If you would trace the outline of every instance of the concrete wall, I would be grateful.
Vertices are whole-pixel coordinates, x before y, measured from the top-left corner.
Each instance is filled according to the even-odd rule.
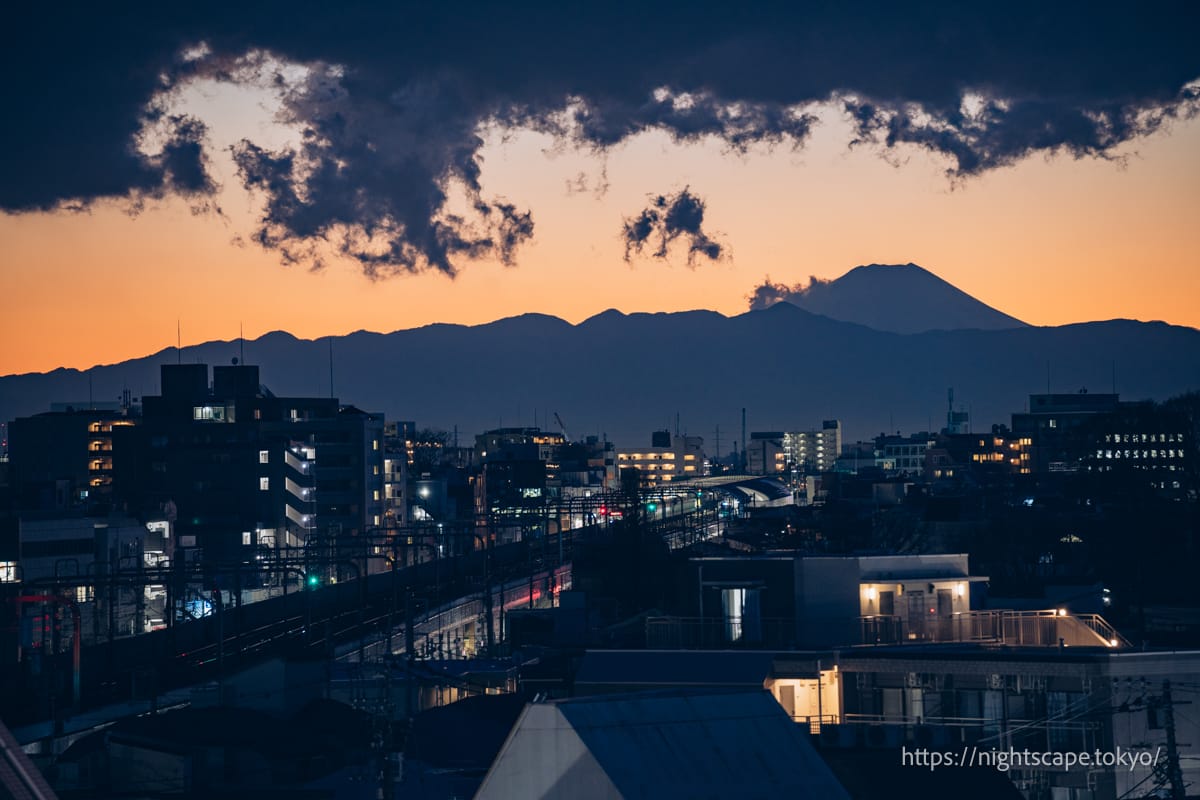
[[[800,642],[805,646],[826,646],[855,644],[859,638],[859,567],[857,558],[820,557],[796,559],[795,563],[796,579],[796,614]]]

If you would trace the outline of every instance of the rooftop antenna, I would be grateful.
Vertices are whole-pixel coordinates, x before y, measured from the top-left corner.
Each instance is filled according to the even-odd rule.
[[[181,364],[182,353],[181,352],[181,324],[179,319],[177,317],[177,364]]]
[[[241,364],[245,365],[244,350],[244,331],[242,322],[239,322],[239,360]]]
[[[328,338],[329,358],[329,370],[330,392],[330,399],[334,398],[334,373],[333,350],[333,338],[331,334]]]

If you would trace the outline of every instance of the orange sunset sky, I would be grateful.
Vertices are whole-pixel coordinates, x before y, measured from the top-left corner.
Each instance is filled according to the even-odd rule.
[[[536,226],[533,241],[518,248],[513,268],[489,261],[464,262],[456,279],[434,272],[371,281],[352,263],[333,260],[320,272],[280,265],[278,256],[246,241],[262,201],[240,185],[224,147],[248,133],[284,141],[289,135],[254,96],[200,90],[189,102],[210,127],[222,212],[193,214],[183,199],[161,200],[134,217],[119,203],[98,203],[88,211],[0,215],[0,262],[5,312],[0,319],[0,375],[116,362],[174,346],[178,319],[184,344],[237,337],[240,323],[248,340],[281,328],[305,339],[360,330],[388,331],[440,322],[474,324],[527,312],[549,313],[575,323],[610,307],[629,312],[707,308],[732,316],[747,309],[746,296],[765,275],[783,284],[839,276],[858,264],[916,262],[989,305],[1035,325],[1124,317],[1200,327],[1200,119],[1183,120],[1120,147],[1118,161],[1037,156],[959,183],[945,177],[946,162],[922,150],[898,148],[885,159],[869,145],[848,149],[848,124],[828,108],[806,145],[731,153],[718,142],[675,144],[664,133],[643,133],[600,156],[528,131],[484,131],[482,189],[532,211]],[[682,251],[664,261],[645,256],[624,261],[620,225],[646,205],[648,195],[687,187],[706,201],[705,228],[729,249],[729,257],[688,267]]]

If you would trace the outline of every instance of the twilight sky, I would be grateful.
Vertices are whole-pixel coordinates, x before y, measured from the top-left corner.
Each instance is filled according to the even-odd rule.
[[[444,8],[358,5],[349,9],[269,2],[250,9],[220,4],[191,9],[92,6],[50,19],[30,7],[11,29],[25,34],[0,50],[8,82],[0,91],[8,121],[0,130],[0,264],[6,313],[0,319],[0,374],[115,362],[173,345],[179,319],[185,344],[284,329],[308,338],[363,329],[386,331],[438,322],[477,323],[534,310],[577,322],[611,306],[629,312],[707,308],[738,314],[764,275],[784,284],[839,276],[857,264],[916,262],[992,306],[1035,325],[1129,316],[1200,327],[1200,256],[1195,233],[1200,210],[1200,50],[1195,43],[1200,3],[1006,5],[1003,17],[926,5],[912,13],[864,3],[699,12],[695,4],[615,5],[569,14],[556,4]]]

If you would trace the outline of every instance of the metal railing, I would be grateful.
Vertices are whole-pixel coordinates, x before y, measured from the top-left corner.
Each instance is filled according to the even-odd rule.
[[[1131,644],[1098,614],[1073,615],[1058,609],[1029,611],[1001,610],[979,610],[956,613],[950,616],[932,615],[905,619],[898,616],[869,616],[860,618],[863,644],[902,644],[908,642],[983,642],[1022,646],[1080,646],[1122,648]]]
[[[1112,647],[1125,648],[1132,647],[1131,643],[1100,615],[1094,613],[1075,615],[1078,619],[1094,631]]]
[[[792,715],[792,720],[798,724],[805,725],[809,733],[815,735],[819,735],[823,725],[834,725],[839,724],[840,719],[838,715],[834,714],[826,714],[822,715]]]
[[[1106,647],[1112,649],[1129,648],[1129,642],[1098,614],[1073,615],[1053,609],[1040,611],[987,610],[961,612],[948,616],[932,615],[906,619],[895,614],[857,617],[858,631],[855,641],[854,618],[828,621],[812,642],[803,638],[796,620],[789,618],[708,618],[664,616],[646,618],[646,646],[653,649],[729,649],[784,648],[804,646],[894,645],[924,643],[984,643],[1039,647]]]

